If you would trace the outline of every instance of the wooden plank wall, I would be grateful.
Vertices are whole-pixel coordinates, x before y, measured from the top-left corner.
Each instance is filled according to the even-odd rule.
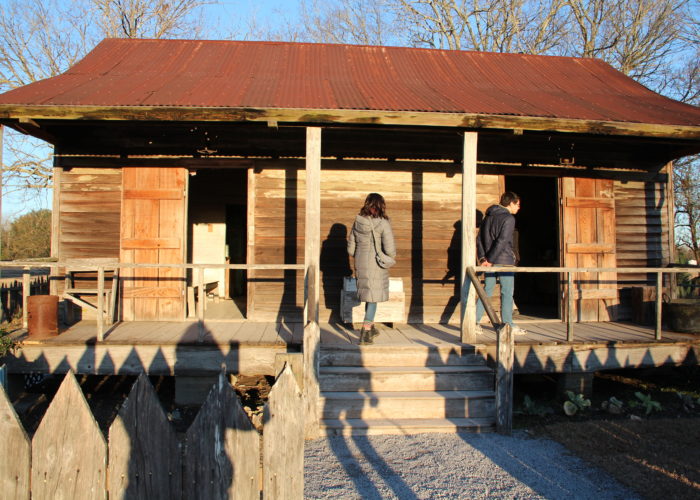
[[[58,255],[59,260],[74,258],[119,258],[120,225],[122,176],[121,168],[74,168],[70,170],[61,172],[60,179],[59,228]]]
[[[672,260],[670,225],[674,222],[669,219],[667,188],[666,183],[638,182],[623,182],[615,181],[614,188],[616,219],[616,238],[617,266],[622,267],[655,267],[667,265]],[[619,273],[618,284],[620,290],[621,305],[618,319],[631,319],[632,313],[628,288],[636,286],[651,286],[655,284],[655,275]]]
[[[395,236],[398,251],[397,264],[391,271],[391,277],[403,277],[408,320],[414,322],[459,322],[459,292],[454,283],[454,274],[459,267],[460,249],[458,222],[461,208],[461,175],[459,167],[452,164],[414,163],[409,171],[403,162],[400,169],[378,161],[376,167],[353,170],[345,169],[338,162],[323,162],[321,174],[321,297],[320,321],[337,318],[342,277],[350,274],[353,264],[346,252],[347,236],[367,194],[378,191],[385,197]],[[304,205],[305,189],[303,163],[295,161],[260,162],[256,165],[254,187],[254,263],[304,263]],[[303,277],[300,273],[268,271],[257,271],[249,284],[249,318],[259,321],[288,320],[300,320],[303,303]],[[477,209],[483,214],[488,206],[497,202],[501,189],[498,176],[478,175],[477,180]]]

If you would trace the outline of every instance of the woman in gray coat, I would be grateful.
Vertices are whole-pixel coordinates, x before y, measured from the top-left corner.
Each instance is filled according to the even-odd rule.
[[[370,193],[367,197],[363,206],[356,218],[351,231],[348,243],[348,254],[354,256],[355,270],[357,281],[358,297],[361,302],[366,302],[366,311],[360,336],[360,344],[371,344],[379,332],[374,326],[374,319],[378,302],[383,302],[389,300],[389,272],[377,264],[377,253],[375,249],[375,237],[377,247],[385,254],[393,258],[397,255],[391,224],[386,213],[386,205],[383,197],[377,193]]]

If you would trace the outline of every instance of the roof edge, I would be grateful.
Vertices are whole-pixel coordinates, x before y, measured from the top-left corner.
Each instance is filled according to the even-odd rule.
[[[117,121],[129,120],[140,121],[189,121],[248,122],[328,124],[350,124],[455,127],[469,129],[507,129],[623,136],[700,140],[700,126],[604,121],[532,116],[402,111],[284,108],[247,108],[172,106],[120,106],[20,105],[0,104],[0,120],[22,119],[43,120],[43,119]]]

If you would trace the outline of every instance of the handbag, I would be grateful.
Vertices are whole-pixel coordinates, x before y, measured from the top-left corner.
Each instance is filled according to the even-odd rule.
[[[372,238],[376,254],[375,257],[377,263],[380,267],[384,269],[388,269],[392,267],[396,264],[396,260],[382,252],[377,244],[377,240],[375,232],[372,226]]]

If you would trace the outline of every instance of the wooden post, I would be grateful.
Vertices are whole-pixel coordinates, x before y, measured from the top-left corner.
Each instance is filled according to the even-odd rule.
[[[477,152],[477,140],[478,136],[476,132],[464,132],[462,175],[462,202],[461,265],[460,320],[461,342],[466,343],[474,343],[476,339],[475,299],[474,294],[469,294],[471,282],[467,275],[467,268],[474,265],[476,261],[476,174]]]
[[[570,270],[567,274],[567,304],[566,308],[567,328],[567,342],[573,342],[573,324],[572,315],[574,311],[574,297],[575,291],[573,285],[573,276]]]
[[[23,328],[28,329],[28,297],[30,296],[31,292],[30,288],[31,284],[30,279],[30,268],[26,266],[23,269],[23,276],[22,299]]]
[[[320,396],[319,377],[320,355],[319,300],[320,235],[320,180],[321,158],[321,129],[317,127],[308,127],[306,143],[306,205],[305,228],[305,307],[303,347],[304,359],[304,373],[305,427],[305,436],[310,439],[316,437],[319,432],[319,418],[317,409]]]
[[[655,340],[661,340],[662,322],[662,294],[663,296],[662,272],[656,272],[656,290],[655,313]]]
[[[513,399],[513,374],[514,344],[511,326],[506,323],[503,328],[499,329],[497,333],[497,353],[496,392],[496,426],[497,432],[506,435],[510,435],[512,431]]]
[[[98,283],[97,298],[97,341],[104,341],[104,316],[105,318],[104,309],[104,267],[98,265],[97,276]]]
[[[51,245],[50,256],[60,261],[59,247],[60,223],[60,198],[61,176],[62,168],[56,166],[53,170],[53,192],[51,222]],[[50,274],[49,295],[58,295],[58,280],[60,276],[58,273],[59,268],[51,268]]]
[[[306,303],[304,325],[308,321],[318,321],[319,317],[318,305],[319,301],[320,233],[320,179],[321,157],[321,129],[317,127],[308,127],[306,141],[306,204],[305,227],[305,299]]]
[[[199,267],[198,270],[197,281],[198,279],[198,292],[197,315],[198,321],[201,323],[204,319],[204,303],[205,299],[204,288],[204,268]]]

